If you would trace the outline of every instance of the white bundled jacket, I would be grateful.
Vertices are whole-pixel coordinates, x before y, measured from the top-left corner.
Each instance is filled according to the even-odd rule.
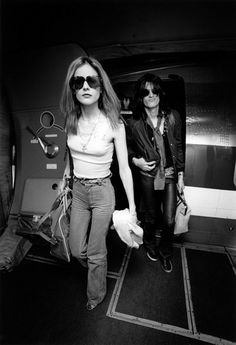
[[[119,210],[114,211],[113,216],[113,223],[114,227],[118,234],[121,240],[126,243],[129,247],[132,247],[138,249],[139,247],[143,242],[143,229],[138,225],[134,223],[132,223],[131,216],[128,209],[124,209],[124,210],[117,211]]]

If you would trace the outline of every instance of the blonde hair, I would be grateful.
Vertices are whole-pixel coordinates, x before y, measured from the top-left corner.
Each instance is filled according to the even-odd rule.
[[[109,78],[107,74],[104,70],[101,64],[93,57],[81,56],[71,62],[68,69],[63,88],[62,93],[60,104],[60,108],[65,118],[65,129],[67,133],[77,134],[78,121],[81,115],[81,107],[73,91],[70,87],[70,80],[74,75],[76,70],[81,66],[85,64],[88,64],[95,69],[99,76],[101,80],[101,94],[98,103],[99,109],[101,109],[110,121],[112,127],[115,129],[120,121],[120,108],[121,110],[120,102],[112,86]]]

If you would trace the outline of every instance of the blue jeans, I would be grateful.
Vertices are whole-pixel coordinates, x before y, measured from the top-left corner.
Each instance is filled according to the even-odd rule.
[[[109,178],[101,180],[94,180],[94,183],[77,180],[73,185],[73,197],[71,213],[69,242],[72,256],[80,260],[87,259],[88,269],[87,297],[89,302],[96,305],[102,301],[106,294],[107,257],[106,237],[109,227],[111,219],[115,206],[115,198],[114,189]]]

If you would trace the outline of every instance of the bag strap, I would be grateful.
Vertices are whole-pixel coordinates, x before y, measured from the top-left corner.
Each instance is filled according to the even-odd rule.
[[[62,200],[62,198],[68,194],[72,189],[73,183],[73,161],[70,150],[69,146],[66,143],[66,148],[64,158],[65,161],[67,157],[68,154],[69,161],[70,175],[66,180],[66,184],[63,190],[57,197],[52,205],[51,209],[44,214],[40,219],[37,225],[38,229],[42,224],[51,214],[55,209],[57,209]],[[68,208],[70,203],[65,207],[66,209]]]
[[[38,230],[39,228],[42,224],[51,214],[55,209],[57,209],[62,200],[63,197],[67,195],[70,190],[68,187],[65,187],[65,188],[57,197],[53,203],[50,210],[45,213],[40,219],[37,225]]]
[[[177,195],[183,204],[187,207],[188,206],[185,199],[183,191],[181,194],[178,189],[177,187]]]
[[[56,198],[52,205],[50,210],[45,213],[40,219],[37,225],[37,229],[41,228],[40,227],[47,218],[51,215],[54,210],[56,210],[62,201],[63,198],[66,198],[66,201],[63,206],[64,206],[64,212],[70,206],[71,200],[69,203],[67,200],[67,194],[72,190],[73,182],[73,161],[69,147],[66,144],[66,149],[64,159],[65,160],[68,154],[69,159],[70,175],[66,180],[66,184],[64,188],[61,192]]]
[[[66,147],[65,156],[65,161],[68,154],[69,163],[70,175],[67,179],[69,187],[72,189],[73,185],[73,168],[74,170],[73,160],[70,149],[68,145],[67,143]]]

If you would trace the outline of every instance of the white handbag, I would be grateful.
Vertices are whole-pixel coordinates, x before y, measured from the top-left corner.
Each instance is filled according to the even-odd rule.
[[[184,193],[180,194],[181,193],[177,192],[177,203],[175,219],[174,235],[180,235],[180,234],[188,232],[189,229],[188,226],[189,221],[191,213],[191,210],[187,204],[186,199],[185,201]]]

